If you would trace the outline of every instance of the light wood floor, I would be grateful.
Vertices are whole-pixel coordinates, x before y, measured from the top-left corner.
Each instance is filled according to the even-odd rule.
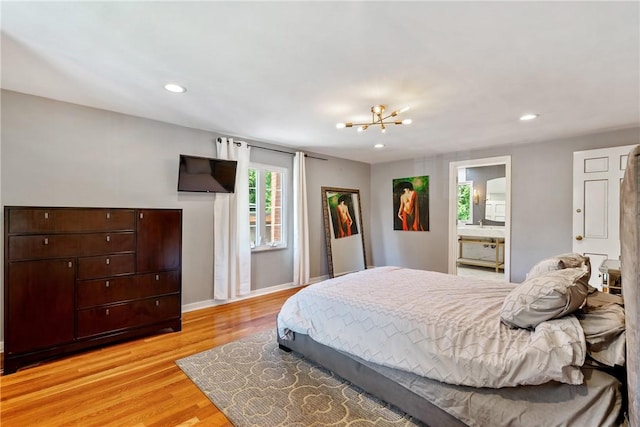
[[[183,314],[182,332],[161,334],[146,338],[105,347],[34,366],[0,378],[0,423],[2,427],[97,426],[231,426],[227,419],[200,391],[175,364],[176,360],[275,326],[276,315],[284,301],[299,289],[293,289]]]

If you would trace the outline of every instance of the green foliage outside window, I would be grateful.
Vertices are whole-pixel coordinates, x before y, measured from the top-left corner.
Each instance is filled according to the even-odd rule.
[[[272,209],[271,199],[272,197],[272,180],[271,178],[272,172],[267,170],[267,171],[263,172],[265,173],[265,208],[266,214],[270,214]]]
[[[256,187],[257,171],[254,169],[249,169],[249,204],[255,206],[256,202]]]
[[[467,184],[460,184],[458,187],[458,197],[457,218],[459,221],[463,221],[468,222],[470,219],[471,188],[471,186]]]

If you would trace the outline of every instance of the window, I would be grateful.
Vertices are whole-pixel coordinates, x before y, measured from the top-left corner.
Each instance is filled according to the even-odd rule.
[[[457,215],[457,219],[459,223],[468,224],[473,223],[473,212],[472,195],[473,181],[466,181],[458,183],[458,192]]]
[[[275,166],[256,164],[251,164],[249,170],[249,207],[251,248],[263,250],[265,249],[286,247],[285,225],[284,186],[286,175],[286,170]]]

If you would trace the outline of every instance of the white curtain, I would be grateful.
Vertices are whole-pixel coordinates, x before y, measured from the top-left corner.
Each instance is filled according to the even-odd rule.
[[[216,193],[214,203],[214,300],[225,300],[250,293],[251,265],[250,232],[249,227],[249,192],[248,173],[250,149],[245,142],[237,143],[229,138],[219,138],[217,145],[217,158],[237,161],[237,169],[235,193]]]
[[[309,241],[308,218],[306,177],[305,154],[301,152],[297,152],[294,159],[293,196],[294,200],[293,225],[294,225],[293,234],[294,277],[293,284],[298,285],[308,284],[310,279],[309,264]]]

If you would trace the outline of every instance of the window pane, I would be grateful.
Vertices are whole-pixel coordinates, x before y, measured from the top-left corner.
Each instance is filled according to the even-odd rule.
[[[461,221],[470,221],[470,210],[471,196],[470,198],[471,190],[471,186],[468,184],[460,184],[458,187],[458,212],[457,219]]]
[[[258,172],[256,169],[250,168],[249,171],[249,216],[250,238],[251,246],[254,247],[257,245],[258,234],[257,233],[257,220],[258,222],[257,213],[257,178]]]
[[[282,228],[280,225],[273,224],[271,228],[271,238],[273,242],[282,242],[282,236],[281,232]]]
[[[256,243],[256,227],[254,226],[250,226],[250,241],[254,246]]]
[[[280,244],[284,242],[283,227],[284,214],[283,207],[283,185],[284,173],[279,170],[272,170],[268,168],[254,168],[250,172],[250,216],[251,238],[255,242],[254,246],[258,246],[276,244]]]
[[[272,237],[272,226],[269,224],[267,224],[266,227],[266,234],[264,237],[264,242],[265,244],[269,244],[273,242],[274,241]]]

